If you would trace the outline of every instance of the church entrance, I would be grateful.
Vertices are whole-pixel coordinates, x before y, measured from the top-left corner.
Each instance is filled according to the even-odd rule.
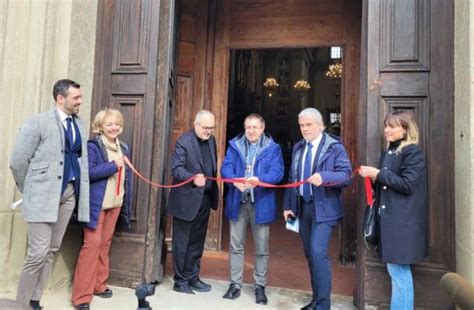
[[[316,107],[323,113],[328,131],[341,137],[348,151],[351,161],[355,162],[358,153],[356,117],[359,105],[359,80],[361,9],[361,1],[342,1],[335,3],[324,1],[303,0],[297,6],[287,2],[245,1],[183,1],[180,29],[176,101],[173,133],[171,146],[180,134],[191,128],[193,115],[199,110],[204,108],[212,111],[216,116],[218,151],[219,164],[224,157],[227,141],[241,131],[243,119],[250,111],[259,113],[266,119],[266,129],[282,147],[287,167],[291,158],[291,146],[301,138],[297,122],[297,114],[305,107]],[[335,270],[341,270],[347,287],[336,292],[351,296],[355,286],[355,272],[352,265],[355,259],[355,241],[357,237],[356,196],[355,185],[345,190],[344,197],[346,215],[339,228],[334,231],[331,250]],[[224,186],[219,211],[211,213],[202,268],[204,276],[228,281],[228,221],[223,215]],[[281,217],[271,227],[271,239],[270,275],[280,279],[281,283],[275,282],[270,278],[270,285],[286,287],[291,284],[277,270],[282,269],[278,257],[284,258],[283,253],[289,249],[297,251],[294,256],[299,275],[308,276],[307,265],[302,252],[299,236],[284,229]],[[253,249],[249,248],[247,252],[248,264],[244,281],[251,282],[251,266],[253,262]],[[309,289],[309,277],[291,286],[302,289]],[[280,85],[276,88],[262,87],[268,78],[273,78]],[[298,80],[309,85],[309,89],[294,87]],[[167,244],[170,245],[171,227],[169,219],[167,227]],[[333,78],[326,76],[330,65],[334,65],[332,70]],[[247,247],[252,247],[252,236],[249,232]],[[278,207],[281,216],[281,198]]]
[[[274,72],[262,71],[254,85],[261,87],[270,73],[285,84],[270,101],[267,90],[247,99],[274,125],[268,128],[282,146],[296,136],[298,131],[290,104],[308,105],[311,94],[302,95],[299,100],[292,97],[294,78],[292,61],[283,59],[298,49],[339,46],[343,49],[343,73],[340,82],[340,135],[353,164],[376,164],[383,143],[380,134],[384,115],[392,109],[405,109],[413,112],[420,126],[421,144],[427,155],[430,209],[429,220],[429,255],[425,261],[414,266],[416,305],[424,308],[449,307],[448,297],[439,290],[439,279],[446,271],[455,269],[454,170],[454,141],[453,74],[454,1],[407,0],[403,1],[333,0],[204,0],[122,1],[101,1],[98,10],[95,75],[92,114],[105,107],[120,108],[128,121],[122,137],[133,149],[132,163],[148,177],[162,183],[169,183],[169,155],[178,136],[192,127],[194,114],[201,109],[211,110],[216,116],[219,165],[224,156],[227,140],[240,128],[239,107],[234,104],[238,76],[235,72],[239,57],[262,52],[274,53]],[[142,282],[160,281],[162,274],[163,238],[169,245],[171,233],[171,220],[165,225],[166,191],[152,189],[144,183],[135,182],[131,230],[117,233],[111,251],[111,283],[132,286]],[[358,224],[362,215],[363,193],[360,180],[344,191],[345,217],[339,230],[333,258],[340,255],[339,261],[351,264],[355,241],[358,234],[355,302],[361,308],[367,305],[388,305],[390,285],[385,266],[375,254],[364,249]],[[226,222],[222,215],[222,198],[219,209],[211,215],[206,243],[206,261],[226,252]],[[300,242],[295,234],[284,233],[296,239],[287,244],[282,239],[280,248],[293,249],[292,245]],[[338,113],[329,111],[326,122],[336,121]],[[306,78],[317,95],[319,85]]]
[[[310,48],[239,49],[231,51],[226,137],[227,142],[243,131],[243,121],[248,114],[255,113],[262,115],[266,123],[265,132],[271,135],[280,146],[284,155],[285,169],[285,177],[281,183],[285,183],[288,178],[287,171],[291,161],[291,154],[294,143],[300,140],[301,136],[297,121],[299,112],[304,108],[313,107],[319,110],[323,116],[327,132],[339,137],[341,133],[341,89],[343,49],[340,45],[330,47]],[[304,256],[299,235],[286,229],[282,213],[284,189],[277,189],[277,220],[270,226],[270,247],[269,286],[306,290],[311,290],[307,261]],[[344,248],[341,239],[342,225],[334,230],[331,242],[330,251],[333,275],[333,294],[352,295],[355,287],[355,270],[354,265],[355,253],[343,255]],[[213,267],[217,263],[216,256],[220,257],[224,266],[208,275],[228,280],[229,220],[222,214],[221,251],[212,257]],[[245,253],[244,283],[253,283],[254,250],[252,231],[248,226]],[[352,252],[356,246],[352,243]]]

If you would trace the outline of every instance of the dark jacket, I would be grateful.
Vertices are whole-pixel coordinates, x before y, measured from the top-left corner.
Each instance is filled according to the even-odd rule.
[[[99,135],[96,139],[88,141],[89,163],[90,193],[90,221],[86,226],[91,229],[95,229],[97,225],[101,210],[107,185],[107,181],[109,177],[118,172],[118,168],[113,161],[108,160],[107,152]],[[131,172],[128,166],[125,166],[125,174],[124,187],[125,191],[118,223],[130,229],[131,203],[132,191]],[[123,154],[129,158],[130,156],[127,145],[121,142],[120,144]]]
[[[273,184],[280,182],[284,174],[284,168],[283,159],[280,146],[274,142],[270,136],[262,135],[259,148],[256,156],[254,170],[254,176],[259,178],[260,181]],[[241,134],[230,141],[228,149],[221,168],[221,175],[225,178],[238,178],[245,177],[245,170],[246,164],[244,156],[246,139],[245,135]],[[271,188],[259,187],[255,187],[254,192],[256,224],[264,224],[274,221],[276,217],[276,209],[275,190]],[[226,197],[225,215],[232,220],[237,221],[239,215],[241,200],[241,191],[231,183],[227,183],[229,190]]]
[[[200,173],[204,174],[204,162],[201,153],[198,139],[193,129],[183,134],[177,141],[171,161],[171,167],[173,179],[173,184],[179,183],[195,175]],[[201,205],[204,193],[204,186],[198,188],[192,181],[182,186],[171,189],[168,201],[167,208],[168,212],[175,217],[187,221],[192,221],[196,216]],[[215,177],[217,172],[217,158],[215,137],[211,136],[208,141],[210,149],[212,164],[213,165],[211,177]],[[218,203],[218,190],[216,182],[212,181],[212,188],[209,193],[211,202],[211,208],[217,209]]]
[[[405,146],[398,155],[396,149],[401,141],[397,141],[389,146],[388,150],[382,154],[379,166],[380,170],[375,185],[376,197],[375,206],[379,208],[380,222],[380,252],[383,261],[388,263],[407,264],[418,262],[427,256],[427,182],[425,157],[419,146],[412,144]]]
[[[352,182],[352,170],[350,161],[344,147],[337,137],[323,133],[321,150],[317,163],[313,163],[312,175],[317,172],[321,175],[324,184],[331,186],[317,186],[312,185],[313,200],[317,222],[326,222],[336,220],[343,217],[342,192],[342,188],[349,186]],[[292,162],[290,169],[289,182],[295,182],[301,180],[301,164],[303,161],[302,156],[304,152],[306,140],[301,140],[293,147]],[[285,195],[284,210],[292,210],[297,217],[300,212],[300,200],[299,187],[286,189]]]

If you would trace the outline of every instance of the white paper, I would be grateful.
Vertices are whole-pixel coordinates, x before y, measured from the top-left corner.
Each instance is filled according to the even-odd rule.
[[[11,209],[15,210],[13,209],[16,209],[18,207],[20,207],[22,203],[22,199],[21,199],[17,201],[13,203],[12,202]]]
[[[293,231],[297,233],[299,232],[299,218],[296,218],[293,223],[286,222],[286,229],[289,230]]]

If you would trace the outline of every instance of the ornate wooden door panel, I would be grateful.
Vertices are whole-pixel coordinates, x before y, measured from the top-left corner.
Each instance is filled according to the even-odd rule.
[[[405,109],[413,112],[420,127],[421,144],[427,155],[427,167],[429,182],[429,257],[424,261],[413,266],[416,306],[422,308],[440,308],[445,309],[450,307],[448,299],[439,286],[439,279],[446,271],[455,269],[454,228],[453,170],[454,150],[452,141],[454,121],[452,96],[454,92],[453,77],[453,1],[407,0],[402,1],[390,0],[365,0],[364,4],[363,17],[361,112],[359,145],[360,145],[360,162],[376,165],[382,146],[383,119],[387,112],[396,109]],[[387,306],[390,296],[390,284],[385,265],[381,263],[376,254],[367,251],[363,246],[359,246],[358,253],[359,263],[357,301],[360,309],[369,304]],[[363,244],[360,235],[358,244]]]
[[[121,139],[131,146],[133,164],[148,177],[159,181],[164,179],[164,160],[167,155],[160,146],[167,145],[170,127],[173,86],[172,59],[174,39],[175,11],[174,0],[156,1],[150,0],[124,1],[108,0],[99,2],[98,21],[93,99],[93,114],[106,107],[112,107],[121,110],[125,117],[124,131]],[[161,225],[161,193],[135,178],[133,185],[132,228],[116,233],[111,250],[111,283],[132,286],[143,281],[149,282],[160,279],[161,266],[153,263],[153,255],[160,255],[161,251],[160,237]]]
[[[174,116],[173,132],[169,152],[173,152],[176,140],[185,132],[193,127],[194,115],[201,109],[207,109],[215,112],[211,107],[210,91],[213,87],[210,69],[213,59],[209,53],[213,48],[215,0],[192,0],[183,2],[180,32],[176,95],[176,106]],[[208,232],[206,238],[206,249],[218,250],[220,242],[220,230],[221,212],[211,212]],[[171,245],[172,231],[172,216],[169,215],[167,221],[166,239],[169,249]],[[218,145],[218,152],[222,146]],[[171,178],[167,181],[171,183]]]

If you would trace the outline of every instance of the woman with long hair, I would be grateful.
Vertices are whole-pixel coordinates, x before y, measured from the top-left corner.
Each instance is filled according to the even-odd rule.
[[[130,226],[131,171],[124,163],[124,156],[129,156],[128,146],[119,140],[119,136],[122,132],[124,122],[122,113],[115,109],[104,109],[97,114],[93,123],[93,132],[97,134],[96,138],[88,141],[88,154],[90,185],[90,221],[83,230],[83,242],[78,259],[73,282],[72,302],[76,309],[88,309],[94,295],[105,298],[112,297],[112,291],[105,285],[109,275],[109,252],[116,225],[120,217],[120,223],[128,227]]]
[[[392,288],[391,299],[391,309],[414,309],[414,289],[411,265],[424,259],[428,255],[427,238],[427,183],[425,155],[419,145],[419,131],[412,114],[401,109],[388,113],[384,121],[384,132],[386,147],[380,158],[379,167],[361,166],[359,173],[362,177],[370,177],[374,183],[375,195],[375,206],[378,210],[380,227],[379,234],[379,251],[382,261],[387,264],[387,269],[391,279]]]

